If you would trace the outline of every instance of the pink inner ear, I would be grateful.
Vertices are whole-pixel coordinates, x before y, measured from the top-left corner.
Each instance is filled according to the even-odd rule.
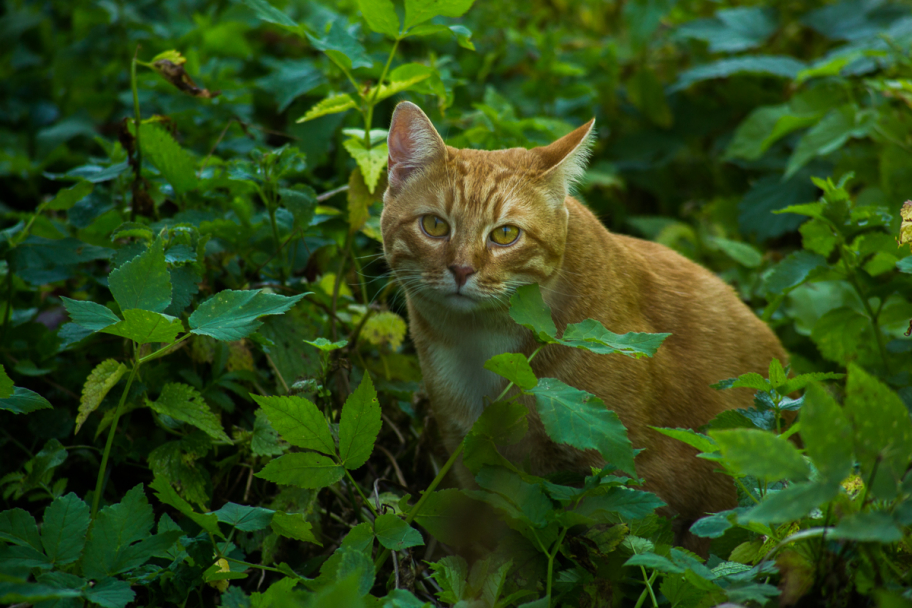
[[[390,132],[388,136],[389,162],[391,168],[396,164],[413,162],[415,153],[414,146],[414,140],[409,135],[408,130],[408,125],[395,124]]]

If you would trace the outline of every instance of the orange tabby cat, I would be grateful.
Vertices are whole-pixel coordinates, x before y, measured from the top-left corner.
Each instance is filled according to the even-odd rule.
[[[531,364],[538,377],[552,377],[600,397],[625,423],[634,448],[645,448],[635,460],[637,472],[683,522],[736,505],[733,483],[684,444],[653,431],[648,426],[697,428],[725,409],[750,407],[753,393],[747,389],[716,391],[709,384],[751,371],[765,373],[771,358],[786,359],[779,341],[723,281],[710,272],[662,245],[610,233],[588,209],[567,193],[584,171],[594,120],[544,148],[483,151],[448,147],[418,106],[404,101],[396,107],[389,133],[389,186],[384,196],[382,227],[385,257],[407,295],[410,328],[433,409],[447,447],[452,453],[484,408],[485,399],[495,399],[507,381],[482,367],[490,357],[506,352],[530,353],[538,346],[530,333],[509,318],[506,304],[517,286],[538,282],[560,333],[569,324],[593,318],[614,332],[671,332],[654,358],[637,360],[619,355],[600,355],[556,345],[546,346]],[[529,409],[530,432],[504,455],[539,475],[565,469],[585,471],[604,464],[598,453],[556,444],[546,435],[531,398],[521,397]],[[471,473],[461,468],[461,483],[471,485]]]

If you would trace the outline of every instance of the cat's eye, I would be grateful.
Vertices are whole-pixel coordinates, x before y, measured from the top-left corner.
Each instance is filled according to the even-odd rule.
[[[505,225],[499,227],[492,231],[490,237],[493,242],[499,245],[509,245],[515,242],[519,238],[520,230],[518,227],[510,225]]]
[[[446,222],[440,218],[434,215],[423,215],[420,220],[420,224],[425,234],[431,237],[438,238],[446,236],[449,234],[450,228]]]

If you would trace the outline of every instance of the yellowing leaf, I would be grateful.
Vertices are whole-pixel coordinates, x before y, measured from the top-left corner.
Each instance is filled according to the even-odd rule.
[[[899,245],[909,245],[912,251],[912,201],[906,201],[901,208],[900,213],[902,220],[900,228],[900,234],[898,240]]]
[[[389,345],[390,349],[395,351],[401,346],[407,330],[407,326],[405,320],[394,312],[384,311],[373,315],[366,321],[362,329],[361,335],[370,343],[376,346],[385,345]]]
[[[187,60],[177,50],[169,50],[159,54],[152,59],[151,66],[161,77],[183,92],[195,97],[209,99],[219,96],[220,91],[211,92],[207,89],[199,87],[187,73],[183,66]]]
[[[90,414],[97,409],[101,402],[107,394],[117,383],[127,369],[125,365],[113,359],[107,359],[95,367],[88,377],[83,387],[76,423],[75,433],[77,434]]]
[[[357,163],[364,177],[364,181],[369,192],[373,194],[379,180],[381,172],[386,166],[388,158],[388,148],[386,143],[382,143],[369,149],[365,148],[363,141],[358,139],[349,139],[344,142],[343,145]]]
[[[346,110],[358,107],[355,101],[349,94],[340,94],[325,98],[314,106],[303,116],[296,121],[298,123],[309,121],[322,116],[346,111]]]
[[[362,228],[369,217],[369,207],[373,200],[371,195],[363,178],[361,168],[356,168],[351,174],[349,182],[349,187],[347,195],[348,203],[348,210],[349,232],[353,234]]]

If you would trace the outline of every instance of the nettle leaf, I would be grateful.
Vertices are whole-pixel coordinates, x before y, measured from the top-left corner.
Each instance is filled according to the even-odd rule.
[[[750,388],[766,392],[769,392],[772,388],[768,380],[764,378],[759,374],[754,372],[749,372],[738,377],[722,380],[709,386],[717,390],[725,390],[733,388]]]
[[[695,448],[702,453],[712,453],[717,452],[719,448],[715,441],[711,437],[696,432],[690,429],[675,428],[677,429],[654,427],[653,425],[652,429],[662,434],[683,442]]]
[[[74,433],[78,433],[90,414],[96,410],[110,390],[114,387],[127,370],[125,365],[113,359],[107,359],[94,368],[84,384],[76,421],[76,427]]]
[[[811,458],[823,477],[830,481],[841,481],[850,474],[853,463],[853,429],[844,411],[820,384],[811,384],[805,394],[804,405],[800,412],[801,435],[807,454]]]
[[[829,372],[814,372],[799,375],[787,380],[788,381],[777,389],[780,394],[786,395],[795,391],[804,388],[810,384],[826,380],[838,380],[844,378],[846,374]]]
[[[154,523],[153,511],[144,494],[142,483],[127,492],[120,503],[105,507],[98,512],[87,541],[82,562],[84,575],[89,578],[100,579],[122,572],[129,566],[130,548],[133,543],[148,538]]]
[[[263,529],[270,525],[272,519],[275,511],[259,507],[253,507],[229,502],[218,510],[213,512],[218,518],[219,521],[231,525],[240,530],[250,532]]]
[[[162,313],[171,302],[172,287],[165,259],[162,239],[156,239],[145,252],[135,257],[110,273],[108,280],[110,290],[122,311],[130,309],[139,309]]]
[[[896,496],[898,480],[902,479],[912,459],[912,423],[907,409],[900,397],[879,380],[865,371],[853,362],[850,366],[846,388],[845,412],[854,425],[855,452],[861,464],[862,478],[869,479],[874,467],[878,469],[871,488],[880,497],[891,500]]]
[[[196,166],[195,159],[173,139],[170,133],[154,123],[141,123],[140,128],[140,143],[144,155],[158,168],[162,175],[171,185],[175,192],[180,195],[192,190],[197,187]]]
[[[304,340],[305,343],[315,347],[324,352],[330,352],[344,347],[348,344],[348,340],[342,340],[335,342],[331,342],[323,337],[319,337],[312,341]]]
[[[289,443],[295,446],[318,451],[329,456],[335,456],[335,444],[325,417],[316,405],[304,398],[296,396],[265,396],[251,395],[254,400],[264,411],[272,427]]]
[[[215,440],[227,442],[231,440],[224,431],[219,418],[211,410],[199,392],[191,386],[180,383],[168,383],[163,388],[157,400],[153,401],[147,399],[146,404],[154,411],[159,414],[165,415],[200,429]]]
[[[242,0],[244,4],[251,8],[261,20],[279,25],[295,31],[299,29],[298,25],[289,17],[284,13],[273,6],[266,0]]]
[[[386,166],[389,154],[387,144],[384,142],[367,149],[363,140],[351,138],[343,142],[343,146],[355,160],[360,169],[369,192],[373,194],[379,180],[381,173]]]
[[[392,551],[397,551],[425,544],[420,533],[395,514],[388,513],[378,516],[374,522],[375,535],[382,546]]]
[[[263,323],[257,319],[262,316],[282,314],[288,310],[308,293],[288,297],[257,290],[238,291],[234,290],[223,290],[203,302],[189,318],[190,333],[206,335],[222,341],[233,341],[242,339],[257,330]]]
[[[284,513],[278,512],[273,515],[271,523],[271,528],[276,534],[302,542],[309,542],[322,546],[322,544],[314,535],[312,529],[312,524],[306,520],[303,514],[299,513]]]
[[[541,294],[540,288],[536,283],[518,288],[510,300],[510,315],[514,321],[532,331],[538,341],[546,344],[558,342],[556,337],[557,329],[552,318],[550,309],[545,303]]]
[[[7,374],[3,365],[0,365],[0,399],[11,397],[14,393],[14,384],[11,378]]]
[[[139,344],[156,343],[172,343],[180,332],[185,331],[181,320],[166,314],[138,309],[123,310],[124,320],[101,330],[102,332],[122,337],[133,341]]]
[[[766,481],[778,481],[782,479],[802,480],[807,478],[809,473],[808,466],[795,446],[773,433],[755,429],[727,429],[723,430],[710,430],[709,434],[718,445],[724,459],[736,470],[746,475],[752,475]]]
[[[533,388],[538,384],[538,380],[529,364],[528,359],[523,355],[519,353],[505,353],[495,356],[490,359],[484,364],[484,368],[500,375],[522,389],[528,390]]]
[[[769,384],[776,390],[786,382],[786,374],[779,359],[774,358],[770,361],[768,372]]]
[[[412,27],[438,16],[449,17],[460,17],[471,8],[474,0],[405,0],[405,18],[404,29],[408,30]]]
[[[367,22],[371,30],[375,32],[385,34],[393,38],[398,38],[400,27],[400,23],[393,4],[391,0],[358,0],[358,5],[361,13]]]
[[[35,519],[31,514],[20,508],[0,512],[0,540],[17,545],[30,547],[40,552],[43,548]]]
[[[218,525],[218,517],[213,513],[202,514],[195,511],[191,505],[178,494],[171,485],[169,481],[160,476],[156,476],[149,485],[150,489],[154,490],[157,498],[162,502],[173,507],[186,516],[198,525],[204,530],[212,535],[225,538]]]
[[[375,87],[370,90],[367,95],[368,99],[373,99],[376,94],[376,102],[410,89],[415,85],[428,79],[437,74],[437,70],[429,66],[418,63],[409,63],[400,66],[391,71],[388,77],[388,82],[380,85],[378,92]]]
[[[256,476],[276,483],[311,489],[320,489],[331,485],[339,481],[344,475],[345,469],[326,456],[312,452],[286,454],[270,461]]]
[[[92,193],[95,184],[87,181],[83,181],[78,183],[71,187],[58,191],[54,198],[46,204],[48,209],[59,211],[64,211],[69,209]]]
[[[357,469],[366,462],[373,450],[374,443],[381,427],[381,412],[376,393],[370,378],[369,374],[365,373],[360,385],[348,398],[343,406],[339,426],[339,452],[341,463],[349,470]]]
[[[21,387],[14,387],[13,394],[5,398],[0,398],[0,411],[9,411],[15,414],[24,414],[43,409],[51,409],[52,405],[45,398],[31,390]]]
[[[120,322],[120,318],[116,314],[106,307],[91,301],[83,301],[75,300],[62,296],[61,299],[72,321],[78,325],[94,332],[99,331],[109,326]]]
[[[654,512],[655,509],[665,506],[666,503],[650,492],[641,491],[623,487],[610,488],[604,495],[585,497],[575,512],[585,516],[593,517],[599,512],[616,513],[623,519],[629,521],[643,518]]]
[[[481,469],[474,479],[484,491],[471,491],[470,495],[487,503],[513,518],[527,523],[536,528],[545,528],[550,522],[549,514],[554,512],[554,505],[544,492],[540,485],[527,483],[518,475],[504,468],[486,466]]]
[[[554,378],[541,378],[537,387],[527,391],[535,396],[537,410],[548,434],[554,441],[571,445],[580,449],[597,449],[606,462],[635,477],[634,455],[627,431],[615,412],[609,410],[602,400],[586,392],[569,386]]]
[[[91,602],[97,604],[103,608],[124,608],[135,600],[135,592],[132,590],[129,582],[112,578],[107,578],[97,582],[94,586],[87,586],[83,591],[84,597]]]
[[[356,102],[349,94],[337,94],[325,98],[312,107],[301,117],[296,122],[301,123],[315,119],[326,115],[338,113],[354,108],[358,107]]]
[[[47,556],[58,566],[74,562],[81,556],[86,540],[86,535],[90,522],[90,508],[73,492],[57,498],[45,509],[41,533],[41,542]]]
[[[775,296],[782,294],[806,281],[814,270],[826,265],[826,260],[823,256],[807,251],[799,251],[791,254],[763,275],[764,287],[767,293]]]
[[[585,349],[598,354],[620,353],[636,358],[654,356],[657,350],[670,333],[628,333],[621,335],[616,334],[608,330],[598,321],[592,319],[588,319],[579,323],[568,325],[560,341],[562,345]]]
[[[332,23],[329,31],[324,37],[319,39],[306,33],[308,38],[316,49],[322,51],[346,71],[361,67],[371,67],[373,63],[362,45],[343,25],[343,21],[339,19]]]

